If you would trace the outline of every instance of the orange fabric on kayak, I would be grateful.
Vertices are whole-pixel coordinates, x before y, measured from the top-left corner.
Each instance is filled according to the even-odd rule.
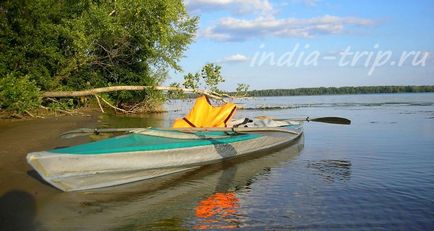
[[[232,118],[236,110],[236,105],[233,103],[227,103],[221,106],[212,106],[206,96],[200,96],[196,101],[191,111],[184,118],[180,118],[176,119],[173,125],[173,128],[178,128],[201,127],[203,128],[208,127],[227,127],[226,123]]]

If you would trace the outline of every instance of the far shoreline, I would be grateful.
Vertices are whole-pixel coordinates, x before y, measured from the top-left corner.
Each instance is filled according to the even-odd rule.
[[[306,97],[313,96],[311,97],[320,96],[337,96],[362,95],[391,95],[410,94],[430,94],[434,93],[434,92],[398,92],[396,93],[362,93],[344,94],[330,94],[312,95],[286,95],[268,96],[248,96],[243,98],[247,98],[251,99],[255,98],[259,98],[274,97]]]
[[[412,86],[360,86],[354,87],[350,86],[338,87],[319,87],[305,88],[283,89],[274,89],[252,90],[247,91],[245,95],[250,97],[287,96],[305,96],[338,95],[356,95],[379,94],[386,94],[409,93],[430,93],[434,92],[434,85],[430,85]]]

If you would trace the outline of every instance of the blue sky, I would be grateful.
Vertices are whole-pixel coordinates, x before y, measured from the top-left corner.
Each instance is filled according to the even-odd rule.
[[[226,90],[233,90],[237,83],[247,83],[254,89],[336,86],[393,85],[434,85],[434,1],[430,0],[407,1],[403,0],[394,1],[390,0],[380,1],[366,0],[362,1],[300,0],[281,1],[277,0],[184,0],[191,15],[196,15],[200,17],[199,29],[194,43],[190,46],[181,62],[184,73],[172,73],[169,82],[181,82],[185,73],[199,71],[205,63],[217,63],[223,66],[222,73],[227,81],[220,86]]]

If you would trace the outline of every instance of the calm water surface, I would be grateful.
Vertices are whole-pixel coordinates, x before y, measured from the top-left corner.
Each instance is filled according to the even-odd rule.
[[[434,93],[421,94],[367,95],[280,97],[258,98],[239,101],[242,106],[250,110],[239,110],[238,116],[254,117],[260,115],[287,118],[303,116],[339,116],[351,119],[353,123],[349,126],[314,123],[306,123],[304,137],[292,146],[277,152],[205,167],[199,170],[150,181],[90,192],[56,193],[38,206],[36,214],[37,230],[154,230],[227,229],[266,230],[285,229],[308,230],[434,230]],[[98,126],[116,127],[169,126],[175,117],[183,115],[191,103],[175,101],[168,105],[169,113],[140,117],[115,117],[105,115],[99,118]],[[263,106],[277,108],[273,110],[262,110]]]
[[[252,117],[259,114],[285,118],[307,115],[314,116],[339,116],[350,118],[353,122],[351,126],[343,126],[314,123],[308,123],[305,127],[304,147],[296,157],[283,162],[268,173],[260,176],[252,176],[257,180],[252,184],[234,191],[239,201],[236,215],[240,222],[235,225],[241,228],[275,229],[286,228],[321,230],[342,230],[355,229],[372,230],[376,229],[393,230],[434,230],[434,94],[398,94],[392,95],[311,96],[258,98],[252,101],[246,101],[244,106],[250,109],[273,106],[282,110],[243,110],[241,114]],[[192,228],[200,219],[192,217],[182,223]],[[280,155],[285,155],[283,150]]]

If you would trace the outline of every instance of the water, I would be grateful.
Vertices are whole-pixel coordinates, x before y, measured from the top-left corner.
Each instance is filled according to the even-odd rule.
[[[196,171],[155,180],[89,192],[61,193],[27,176],[23,179],[38,185],[49,197],[36,199],[35,228],[42,230],[135,230],[244,229],[273,230],[277,229],[316,230],[434,230],[434,93],[421,94],[365,95],[278,97],[259,98],[239,101],[242,106],[250,110],[239,110],[238,116],[253,117],[263,115],[279,118],[288,118],[304,116],[338,116],[352,119],[352,125],[346,126],[316,123],[306,123],[304,137],[292,146],[277,152],[205,167]],[[134,127],[141,126],[168,126],[175,117],[183,115],[190,105],[175,100],[168,105],[169,113],[139,117],[99,116],[98,126]],[[262,111],[264,105],[275,109]]]

